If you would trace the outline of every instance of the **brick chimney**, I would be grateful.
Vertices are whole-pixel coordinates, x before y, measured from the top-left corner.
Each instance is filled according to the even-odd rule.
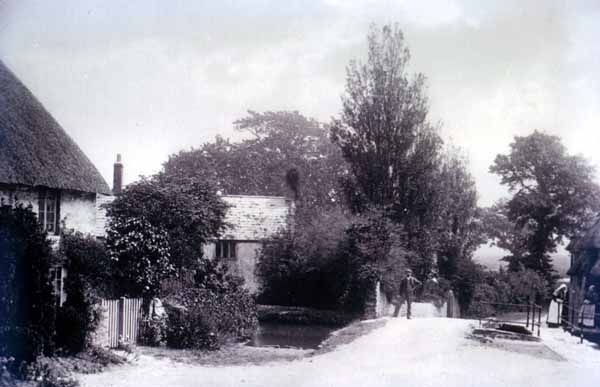
[[[121,154],[117,154],[117,159],[115,163],[114,162],[113,177],[113,187],[112,191],[114,195],[116,195],[120,194],[122,190],[123,172],[123,165],[121,161]]]

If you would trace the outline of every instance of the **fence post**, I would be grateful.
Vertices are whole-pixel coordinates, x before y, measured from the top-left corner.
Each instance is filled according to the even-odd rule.
[[[125,307],[125,297],[121,297],[119,300],[118,307],[118,342],[124,337],[125,333],[124,321],[125,313],[124,309]]]
[[[526,328],[529,328],[530,314],[530,304],[527,304],[526,307],[527,308],[526,315],[527,316],[526,319]]]
[[[539,306],[538,313],[538,337],[540,337],[541,325],[541,316],[542,308],[543,307]]]

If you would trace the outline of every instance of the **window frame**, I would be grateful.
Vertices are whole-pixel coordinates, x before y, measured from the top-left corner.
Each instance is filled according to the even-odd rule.
[[[235,240],[225,239],[227,240],[215,240],[215,250],[214,254],[215,258],[220,259],[237,259],[237,244]]]
[[[38,219],[42,229],[48,232],[49,234],[60,235],[60,191],[50,190],[42,190],[39,195],[38,212]],[[53,201],[50,212],[48,206],[50,199]],[[49,219],[49,214],[52,214],[52,219]]]

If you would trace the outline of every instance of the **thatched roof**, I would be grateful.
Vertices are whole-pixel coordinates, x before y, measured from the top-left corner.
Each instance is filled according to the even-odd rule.
[[[93,164],[57,122],[18,78],[0,60],[0,183],[38,186],[87,192],[110,193],[109,187]]]

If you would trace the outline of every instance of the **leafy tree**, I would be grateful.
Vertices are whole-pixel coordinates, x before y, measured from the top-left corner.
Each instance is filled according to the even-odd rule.
[[[475,250],[485,241],[484,234],[484,226],[481,221],[482,212],[477,205],[477,192],[474,179],[467,169],[467,162],[456,149],[444,155],[437,183],[440,191],[439,217],[439,222],[437,227],[438,249],[437,254],[438,258],[437,262],[440,273],[443,277],[450,279],[456,274],[459,260],[470,260]]]
[[[23,361],[31,361],[41,354],[51,354],[54,349],[54,340],[55,298],[52,291],[49,275],[53,258],[50,243],[45,232],[40,228],[36,215],[32,212],[31,207],[24,207],[21,203],[14,207],[8,206],[0,206],[0,357],[15,357],[17,366]]]
[[[333,121],[332,130],[332,141],[340,146],[344,157],[350,163],[351,181],[346,182],[352,205],[357,210],[369,205],[393,207],[399,218],[409,218],[422,209],[418,207],[427,200],[426,178],[437,171],[442,140],[427,120],[428,106],[425,90],[425,77],[420,73],[410,80],[406,70],[410,56],[409,50],[405,46],[403,34],[398,27],[384,26],[380,33],[373,26],[368,37],[368,59],[366,65],[352,60],[347,69],[346,92],[342,99],[343,109],[341,118]]]
[[[148,299],[156,295],[159,291],[161,282],[176,273],[175,266],[172,262],[167,233],[161,228],[154,226],[143,218],[115,218],[111,220],[107,235],[108,246],[113,260],[113,273],[122,293],[128,296],[143,296]]]
[[[565,237],[570,238],[576,236],[589,222],[595,215],[600,207],[600,189],[594,181],[594,168],[580,156],[569,155],[559,138],[535,130],[531,135],[523,137],[517,136],[510,146],[510,153],[506,155],[498,155],[489,170],[501,176],[501,183],[507,186],[514,195],[505,204],[507,218],[519,232],[518,244],[522,243],[522,256],[510,258],[526,267],[537,271],[551,281],[553,270],[550,254],[556,251],[557,246]]]
[[[510,253],[500,259],[507,262],[509,271],[516,271],[524,269],[523,259],[527,254],[527,238],[530,230],[517,227],[508,217],[508,211],[507,200],[501,200],[492,206],[482,210],[481,215],[483,232],[486,240],[490,242],[492,246],[496,246]]]
[[[269,239],[262,250],[257,263],[256,272],[260,282],[259,302],[268,304],[333,308],[339,307],[340,300],[346,289],[346,274],[349,268],[347,257],[338,253],[339,245],[345,237],[345,231],[352,221],[338,209],[318,214],[312,218],[298,224],[294,231],[283,232]]]
[[[337,205],[340,200],[339,179],[345,172],[345,165],[338,148],[329,142],[327,128],[315,120],[303,116],[297,112],[280,111],[260,113],[249,111],[248,116],[238,120],[234,124],[237,130],[248,134],[252,137],[240,142],[231,142],[218,136],[214,142],[204,144],[201,148],[183,151],[171,156],[164,166],[166,174],[188,177],[200,177],[214,183],[217,188],[225,194],[282,195],[296,197],[299,213],[311,209],[313,214],[321,208],[326,209]]]
[[[428,120],[428,101],[425,91],[425,77],[421,74],[410,77],[407,72],[410,55],[399,27],[384,26],[380,31],[373,27],[368,36],[368,54],[366,64],[352,61],[347,69],[346,91],[342,98],[343,110],[340,118],[333,121],[331,139],[338,145],[350,167],[350,174],[342,181],[347,200],[353,210],[358,213],[367,211],[372,207],[383,208],[393,221],[403,226],[407,248],[415,253],[409,263],[419,277],[425,277],[435,264],[437,254],[445,276],[451,276],[456,270],[456,262],[459,258],[469,259],[477,245],[482,242],[477,224],[477,193],[473,179],[467,170],[467,164],[457,151],[444,152],[442,140],[437,129]]]
[[[196,178],[188,178],[162,173],[148,179],[144,179],[127,187],[120,196],[115,199],[108,208],[109,226],[107,233],[107,246],[112,256],[116,275],[125,279],[122,290],[132,295],[154,296],[157,292],[160,282],[178,270],[198,268],[207,261],[202,259],[202,245],[219,234],[224,226],[224,220],[226,205],[217,195],[213,186]]]

